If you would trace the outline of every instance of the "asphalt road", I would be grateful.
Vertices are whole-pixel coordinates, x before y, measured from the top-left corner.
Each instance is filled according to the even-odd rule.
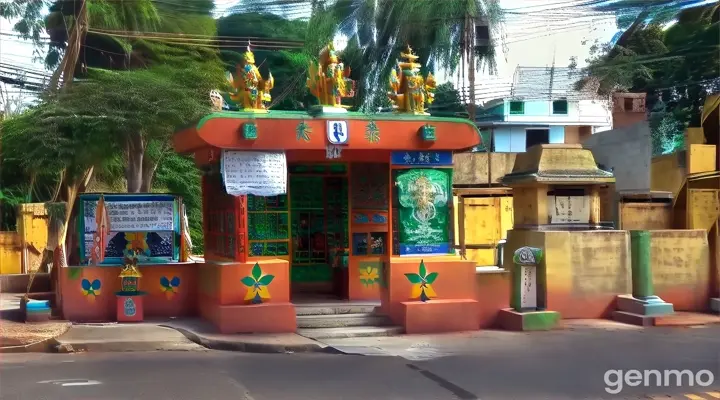
[[[424,361],[411,361],[403,357],[314,354],[250,354],[212,351],[174,352],[56,354],[7,354],[0,356],[0,399],[105,400],[113,399],[182,400],[345,400],[406,399],[411,400],[492,399],[537,400],[637,398],[642,395],[695,393],[720,390],[720,326],[700,329],[655,330],[647,334],[629,334],[625,332],[586,333],[531,336],[519,341],[516,347],[489,343],[479,351],[469,350],[464,354],[455,354]],[[607,393],[603,375],[607,369],[638,369],[712,371],[716,382],[710,387],[682,387],[630,387],[625,384],[617,397]]]

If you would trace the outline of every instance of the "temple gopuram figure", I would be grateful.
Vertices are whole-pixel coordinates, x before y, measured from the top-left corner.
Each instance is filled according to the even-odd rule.
[[[321,51],[318,63],[312,63],[309,67],[309,76],[307,80],[307,86],[310,91],[318,100],[323,111],[340,112],[346,112],[347,107],[342,105],[342,98],[350,98],[354,96],[354,81],[349,78],[350,72],[350,68],[341,63],[335,52],[333,44],[329,44]]]
[[[410,46],[408,45],[406,51],[401,53],[401,59],[398,63],[396,68],[392,70],[390,81],[390,86],[391,90],[387,95],[393,103],[393,108],[402,113],[410,113],[418,115],[430,115],[425,110],[425,105],[433,103],[436,84],[433,74],[429,73],[427,77],[423,78],[420,71],[421,65],[416,62],[419,57],[414,54]]]
[[[274,78],[270,72],[267,79],[263,79],[258,69],[255,65],[254,55],[248,45],[247,51],[244,53],[242,62],[237,65],[235,76],[228,72],[226,74],[228,80],[231,85],[232,90],[229,94],[230,99],[237,104],[242,111],[251,112],[267,112],[266,103],[271,101],[270,91],[274,86]]]

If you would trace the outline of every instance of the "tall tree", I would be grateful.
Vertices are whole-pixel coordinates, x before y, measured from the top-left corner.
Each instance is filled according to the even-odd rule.
[[[687,8],[673,14],[674,24],[667,29],[650,18],[636,20],[614,45],[596,46],[594,56],[588,60],[587,77],[578,83],[578,87],[593,88],[601,95],[608,95],[615,91],[647,92],[647,108],[652,111],[650,123],[653,130],[654,149],[656,153],[670,152],[679,146],[684,128],[688,126],[699,126],[701,108],[707,95],[720,91],[720,55],[717,50],[720,33],[720,3]],[[663,14],[663,18],[654,20],[665,21],[668,14]]]
[[[420,57],[420,61],[431,71],[442,67],[454,72],[471,53],[476,61],[472,68],[494,68],[494,29],[501,22],[502,14],[497,0],[445,0],[440,7],[437,2],[410,0],[338,0],[333,3],[319,0],[314,3],[310,26],[316,30],[308,33],[306,40],[310,55],[317,51],[320,45],[326,43],[337,33],[344,34],[357,44],[362,53],[362,68],[354,70],[353,78],[359,80],[358,104],[361,109],[370,110],[377,108],[377,101],[385,95],[387,79],[401,50],[408,44],[412,45]],[[477,29],[479,33],[488,37],[478,37],[479,41],[473,40],[477,25],[487,24],[488,30]],[[336,24],[329,24],[327,20],[334,20]],[[339,28],[329,30],[334,25]],[[473,35],[466,35],[471,30]]]

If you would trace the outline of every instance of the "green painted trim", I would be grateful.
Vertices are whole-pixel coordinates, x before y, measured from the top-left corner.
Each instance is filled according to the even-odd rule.
[[[651,271],[651,236],[649,231],[641,230],[630,230],[631,248],[632,291],[633,297],[642,299],[654,295],[654,290]]]
[[[556,326],[557,326],[560,320],[560,313],[555,311],[539,311],[535,312],[522,313],[522,331],[535,331],[550,330]]]
[[[368,114],[351,112],[340,114],[322,114],[315,117],[303,111],[271,111],[267,113],[251,113],[239,111],[227,111],[212,113],[200,119],[196,125],[196,130],[200,130],[209,120],[220,118],[248,120],[252,119],[256,120],[265,119],[328,120],[362,120],[385,121],[413,121],[429,123],[432,122],[442,122],[464,124],[472,126],[479,133],[478,127],[470,120],[458,118],[438,117],[409,114],[393,113],[388,113]]]

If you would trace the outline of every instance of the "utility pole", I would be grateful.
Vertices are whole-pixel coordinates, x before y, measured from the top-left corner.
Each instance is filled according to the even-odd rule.
[[[475,51],[476,46],[475,39],[475,20],[474,16],[467,14],[465,22],[465,40],[464,40],[468,63],[468,72],[469,94],[468,112],[470,119],[475,124],[476,114],[475,71],[476,66]]]

